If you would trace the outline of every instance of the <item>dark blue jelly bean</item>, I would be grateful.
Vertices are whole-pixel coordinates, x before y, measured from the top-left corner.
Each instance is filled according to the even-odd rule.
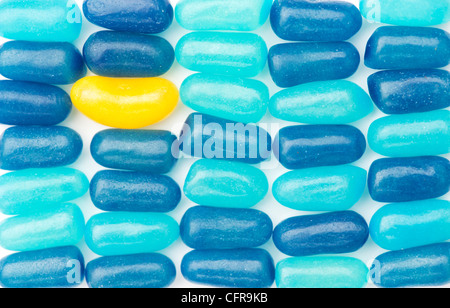
[[[169,286],[174,280],[176,276],[176,268],[172,261],[167,257],[163,255],[154,253],[141,254],[118,256],[112,256],[99,258],[88,263],[86,267],[86,280],[90,288],[163,288]]]
[[[351,44],[347,42],[324,42],[320,43],[297,43],[281,44],[273,46],[270,50],[268,60],[270,73],[275,84],[281,87],[290,87],[309,82],[342,79],[349,77],[355,73],[358,68],[360,61],[360,56],[358,50]]]
[[[99,132],[95,135],[91,143],[91,152],[92,156],[97,163],[107,168],[131,170],[154,173],[166,173],[170,171],[178,159],[178,147],[177,138],[168,131],[150,130],[130,130],[110,129]]]
[[[169,212],[176,208],[181,199],[181,190],[177,183],[168,176],[137,172],[132,172],[108,170],[104,170],[97,173],[90,182],[90,194],[92,201],[97,208],[106,211],[147,212]]]
[[[234,250],[195,250],[185,255],[181,264],[181,270],[184,277],[188,280],[196,283],[222,287],[245,288],[264,288],[271,287],[275,278],[275,270],[273,260],[267,251],[260,249],[236,249]]]
[[[83,4],[83,11],[86,18],[92,23],[101,27],[119,31],[125,31],[152,34],[150,33],[159,33],[165,31],[172,23],[174,13],[171,5],[168,0],[85,0]]]
[[[246,248],[258,247],[266,243],[272,236],[273,225],[271,220],[268,215],[260,211],[251,209],[218,208],[201,206],[197,206],[189,209],[182,219],[180,226],[180,231],[181,237],[185,244],[194,249],[223,249]]]
[[[79,134],[70,128],[57,126],[51,126],[47,127],[39,126],[16,126],[7,129],[0,138],[0,168],[7,170],[18,170],[30,168],[47,168],[65,166],[74,163],[80,155],[83,147],[83,143]]]
[[[65,91],[55,86],[29,82],[4,80],[0,82],[0,123],[10,125],[54,125],[58,124],[66,119],[72,109],[72,105],[70,97]]]
[[[170,43],[161,37],[138,34],[133,33],[109,31],[101,31],[91,35],[85,44],[83,51],[85,60],[87,65],[91,71],[100,76],[113,77],[152,77],[159,76],[167,72],[171,67],[175,58],[174,50]]]
[[[70,84],[75,82],[86,75],[87,70],[82,56],[78,49],[73,45],[65,42],[39,42],[17,41],[8,41],[0,49],[0,74],[7,78],[17,80],[53,84]]]
[[[356,212],[350,211],[345,211],[341,212],[333,212],[324,214],[294,217],[286,220],[279,224],[274,230],[273,239],[275,246],[283,253],[292,256],[305,256],[325,254],[337,254],[354,252],[360,249],[367,241],[369,234],[369,228],[364,218]]]
[[[73,246],[67,246],[42,250],[18,253],[7,256],[0,261],[0,286],[8,288],[52,288],[73,287],[79,285],[84,279],[84,259],[82,254],[78,248]]]
[[[301,125],[286,127],[280,130],[274,141],[274,153],[282,165],[288,169],[298,169],[346,164],[359,160],[365,152],[366,148],[366,141],[364,135],[356,127],[345,125]]]

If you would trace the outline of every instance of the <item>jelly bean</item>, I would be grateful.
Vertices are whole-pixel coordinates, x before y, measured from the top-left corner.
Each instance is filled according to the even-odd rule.
[[[355,122],[365,117],[372,112],[374,108],[371,100],[367,93],[357,85],[349,81],[343,80],[337,80],[335,81],[320,81],[301,85],[281,91],[276,94],[271,98],[269,106],[270,113],[275,117],[283,120],[311,124],[343,124]]]
[[[51,205],[56,205],[82,197],[88,191],[89,185],[89,181],[83,173],[77,170],[68,168],[53,168],[49,169],[31,169],[12,172],[5,174],[0,177],[0,210],[3,214],[12,215],[30,214],[34,212],[45,210]]]
[[[355,212],[349,211],[333,212],[324,214],[294,217],[286,220],[279,224],[274,230],[273,239],[275,246],[283,253],[292,256],[304,256],[326,254],[337,254],[354,252],[360,249],[367,241],[369,234],[369,228],[364,218]]]
[[[443,200],[427,200],[386,205],[375,213],[370,224],[370,234],[375,243],[386,250],[398,250],[442,242],[446,241],[450,239],[450,202]]]
[[[276,282],[278,288],[364,288],[367,284],[369,271],[366,265],[361,261],[357,259],[348,257],[300,257],[296,258],[290,258],[283,260],[277,264],[276,271]]]
[[[87,70],[82,56],[78,49],[70,43],[44,42],[10,41],[0,47],[0,74],[10,79],[52,84],[70,84],[75,82],[86,75]]]
[[[248,209],[213,208],[213,207],[198,206],[189,209],[183,217],[180,226],[181,238],[186,245],[194,249],[224,249],[247,248],[257,247],[266,243],[272,236],[273,225],[271,220],[268,215],[260,211]]]
[[[178,90],[174,84],[166,79],[158,78],[124,79],[111,78],[95,76],[80,79],[73,87],[71,93],[72,102],[76,106],[78,110],[91,119],[101,124],[108,126],[125,129],[133,129],[145,127],[161,121],[167,117],[175,108],[178,102],[179,97]]]
[[[266,85],[258,80],[244,79],[233,77],[219,76],[203,74],[194,74],[186,79],[181,86],[180,91],[181,99],[185,105],[197,111],[230,120],[246,123],[252,123],[259,122],[266,113],[269,100],[269,91]]]
[[[271,147],[271,136],[263,129],[255,125],[239,123],[204,114],[194,113],[187,118],[180,137],[180,147],[183,152],[191,156],[203,158],[214,158],[253,164],[259,163],[270,157]]]
[[[273,80],[277,86],[285,88],[290,87],[309,82],[342,79],[352,76],[358,68],[360,61],[360,56],[358,50],[351,44],[347,42],[322,42],[320,43],[292,43],[275,45],[269,50],[268,60],[270,72]]]
[[[271,22],[272,28],[277,36],[285,40],[296,41],[341,41],[349,39],[353,36],[361,29],[362,23],[362,18],[358,9],[352,4],[347,2],[330,0],[320,1],[298,0],[276,0],[271,11]]]
[[[5,220],[0,224],[0,246],[7,250],[18,251],[30,251],[65,246],[75,245],[79,243],[83,237],[85,223],[83,215],[79,207],[73,204],[62,204],[64,205],[49,206],[47,210],[37,213],[12,217]]]
[[[0,83],[0,123],[10,125],[55,125],[60,123],[66,119],[72,108],[72,104],[69,96],[66,92],[59,88],[54,86],[28,82],[3,80]]]
[[[265,66],[267,57],[267,46],[263,39],[258,35],[251,33],[234,33],[194,32],[186,35],[180,39],[176,47],[176,57],[179,63],[184,67],[190,70],[206,73],[226,75],[241,77],[253,77],[259,74]]]
[[[430,199],[439,197],[448,193],[450,186],[450,163],[446,158],[429,156],[427,157],[395,158],[381,159],[374,162],[370,168],[368,180],[369,191],[373,200],[381,202],[404,202]]]
[[[125,31],[152,34],[150,33],[159,33],[165,31],[171,24],[173,20],[173,8],[168,0],[129,0],[125,1],[119,0],[85,0],[83,4],[83,11],[86,18],[92,23],[101,27],[119,31]]]
[[[368,78],[369,92],[374,102],[381,111],[387,114],[399,114],[423,112],[446,108],[450,106],[450,73],[444,70],[428,69],[422,70],[406,70],[384,71],[378,72],[372,75]]]
[[[164,39],[160,37],[123,32],[107,31],[101,31],[91,35],[84,45],[83,51],[86,63],[90,70],[98,75],[110,77],[153,77],[162,75],[170,69],[174,61],[175,56],[173,47]]]
[[[81,154],[83,143],[79,134],[70,128],[57,126],[44,127],[34,126],[18,126],[5,129],[0,141],[0,168],[7,170],[17,170],[29,168],[44,168],[64,166],[74,163]]]
[[[209,206],[233,208],[247,208],[255,206],[258,203],[267,195],[269,185],[268,181],[264,173],[255,167],[240,163],[232,162],[202,159],[196,162],[192,165],[185,181],[184,190],[185,195],[192,201],[196,203]]]
[[[53,288],[74,287],[80,284],[84,278],[84,259],[80,250],[74,246],[67,246],[36,251],[16,253],[6,257],[0,261],[0,286],[8,288]]]
[[[381,255],[376,258],[372,266],[371,273],[372,282],[381,287],[393,288],[400,287],[427,286],[434,286],[446,284],[450,282],[450,243],[442,243],[415,248],[411,248],[406,250],[389,252]]]
[[[363,16],[370,22],[384,23],[405,26],[430,26],[442,24],[450,21],[450,4],[448,1],[424,0],[399,0],[395,1],[387,0],[378,0],[375,2],[371,0],[360,0],[360,9]]]
[[[50,42],[61,41],[68,42],[76,40],[80,35],[82,23],[82,15],[80,10],[75,1],[69,0],[3,0],[0,4],[0,19],[2,22],[0,25],[0,36],[10,39],[17,40],[21,40]]]
[[[368,41],[365,56],[365,65],[374,69],[405,69],[428,68],[437,68],[447,66],[450,62],[450,35],[444,30],[433,28],[407,27],[390,27],[381,27],[377,29]]]
[[[88,246],[94,253],[104,256],[145,253],[158,251],[168,247],[179,237],[179,227],[176,221],[172,218],[164,214],[154,213],[109,212],[96,215],[89,220],[86,227],[85,239]]]
[[[346,166],[326,167],[298,170],[286,173],[276,180],[273,185],[273,195],[278,202],[284,206],[294,209],[304,211],[337,211],[348,210],[360,200],[365,190],[367,173],[365,170],[358,167],[348,165]]]
[[[90,288],[163,288],[169,286],[174,280],[176,276],[176,270],[175,266],[171,260],[165,256],[160,254],[153,253],[149,254],[143,254],[103,257],[89,262],[86,268],[86,279]]]
[[[240,288],[264,288],[271,287],[275,278],[275,270],[273,260],[269,253],[261,249],[239,249],[235,250],[196,250],[189,253],[182,259],[181,270],[183,275],[186,279],[195,283],[205,284],[214,286]]]
[[[448,153],[450,148],[450,132],[449,128],[450,122],[450,112],[447,110],[440,110],[417,114],[397,115],[381,118],[372,123],[369,129],[368,136],[368,141],[371,149],[380,154],[385,156],[400,157],[406,156],[437,155]]]
[[[97,208],[106,211],[150,212],[169,212],[175,209],[181,199],[181,190],[177,183],[168,176],[151,174],[138,172],[129,172],[109,170],[105,170],[97,173],[92,180],[90,184],[90,193],[92,201]]]
[[[365,136],[356,127],[345,125],[302,125],[300,126],[292,126],[281,129],[275,139],[273,147],[275,155],[283,166],[288,169],[298,169],[346,164],[359,160],[365,152],[366,146]]]
[[[177,142],[177,137],[172,134],[168,131],[150,130],[127,130],[109,129],[97,133],[92,140],[90,148],[92,156],[97,163],[105,167],[109,168],[130,170],[154,173],[166,173],[170,171],[178,159]]]

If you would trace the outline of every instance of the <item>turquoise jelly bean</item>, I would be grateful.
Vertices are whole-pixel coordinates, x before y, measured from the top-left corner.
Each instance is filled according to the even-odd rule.
[[[446,241],[450,239],[450,202],[443,200],[427,200],[413,202],[390,204],[385,206],[375,213],[370,224],[370,233],[373,240],[381,247],[388,250],[398,250],[442,242]]]
[[[0,2],[0,35],[8,39],[34,41],[61,41],[68,42],[76,40],[80,35],[82,23],[82,15],[80,9],[74,0],[4,0]]]
[[[371,149],[380,154],[385,156],[398,157],[414,156],[435,155],[439,155],[448,153],[450,149],[450,111],[446,110],[441,110],[424,113],[389,116],[379,119],[373,122],[369,129],[368,136],[368,141]]]
[[[83,215],[79,207],[73,204],[65,204],[49,207],[49,209],[40,213],[12,217],[5,220],[0,224],[0,246],[8,250],[17,251],[30,251],[65,246],[76,245],[83,238],[85,222]]]
[[[106,256],[130,254],[147,253],[158,251],[168,247],[179,237],[179,227],[176,221],[169,216],[163,214],[155,213],[112,212],[110,213],[104,213],[93,216],[87,223],[85,237],[86,243],[93,252],[99,255]]]
[[[276,283],[278,288],[361,288],[365,287],[368,281],[368,277],[369,271],[366,265],[360,260],[348,257],[301,257],[299,258],[290,258],[283,260],[277,264],[276,271]]]
[[[277,118],[288,121],[312,124],[344,124],[354,122],[363,118],[372,112],[374,108],[373,103],[368,94],[357,85],[349,81],[342,80],[331,81],[315,82],[301,85],[281,91],[274,95],[270,100],[269,109],[272,115]]]
[[[299,170],[289,172],[277,179],[273,185],[273,195],[278,202],[287,207],[298,210],[307,211],[341,211],[350,209],[355,204],[359,201],[364,192],[366,185],[367,171],[358,167],[347,165],[349,166],[324,167]]]
[[[246,208],[253,207],[264,198],[268,191],[268,181],[264,173],[260,170],[252,166],[241,163],[203,159],[198,161],[193,164],[187,176],[184,187],[184,193],[190,200],[201,205],[232,208]]]

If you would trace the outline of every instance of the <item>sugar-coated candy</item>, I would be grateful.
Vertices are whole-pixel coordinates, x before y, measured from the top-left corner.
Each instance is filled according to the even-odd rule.
[[[266,243],[272,236],[273,225],[269,216],[263,212],[256,210],[248,209],[219,208],[200,206],[188,209],[183,217],[180,226],[180,234],[183,241],[186,245],[194,249],[230,249],[258,247]]]
[[[278,288],[364,288],[367,284],[369,271],[366,265],[361,261],[357,259],[348,257],[299,257],[284,259],[278,263],[276,269],[276,283]]]
[[[292,171],[285,174],[278,178],[273,185],[273,195],[278,202],[284,206],[294,209],[304,211],[339,211],[348,210],[360,200],[365,190],[367,173],[364,169],[349,165],[344,166],[323,167]]]
[[[147,253],[158,251],[168,247],[179,238],[179,227],[176,221],[172,218],[164,214],[156,213],[109,212],[95,215],[88,221],[86,228],[85,239],[88,246],[93,252],[99,255],[106,256],[130,254]]]
[[[416,70],[401,70],[381,71],[371,75],[368,79],[369,92],[373,100],[379,109],[386,114],[399,114],[423,112],[446,108],[450,106],[450,74],[447,70],[427,69],[420,69]]]
[[[177,137],[172,134],[168,131],[156,130],[128,130],[110,129],[98,132],[93,138],[90,146],[91,154],[95,161],[99,164],[108,168],[129,170],[156,173],[166,173],[170,171],[177,161],[178,157],[178,148]]]
[[[384,249],[389,250],[398,250],[442,242],[446,241],[450,239],[450,201],[436,200],[430,200],[400,203],[390,204],[383,207],[374,214],[370,223],[370,234],[375,243]]]
[[[265,66],[267,58],[267,45],[261,37],[252,33],[231,33],[209,32],[192,32],[182,37],[179,41],[176,47],[176,57],[179,63],[184,67],[190,70],[207,73],[234,76],[235,77],[253,77],[259,74]]]
[[[0,246],[7,250],[18,251],[30,251],[50,248],[64,246],[76,245],[82,240],[84,232],[85,222],[83,214],[79,207],[73,204],[50,205],[45,211],[25,215],[21,215],[9,218],[0,223]]]
[[[203,74],[195,74],[185,79],[181,86],[180,91],[181,99],[185,105],[197,111],[219,117],[239,122],[248,123],[254,123],[260,121],[266,113],[269,100],[269,91],[266,85],[260,81],[256,80],[232,77]]]
[[[252,166],[241,163],[215,160],[202,159],[194,163],[191,167],[186,179],[184,186],[184,192],[187,198],[198,204],[209,206],[233,208],[247,208],[255,206],[258,203],[266,196],[269,186],[268,181],[263,171]]]
[[[439,110],[425,113],[398,115],[390,116],[378,119],[371,124],[368,134],[368,142],[372,150],[381,155],[395,157],[405,157],[429,155],[439,155],[448,153],[450,149],[450,111],[446,110]]]
[[[60,123],[66,119],[72,108],[72,104],[69,95],[63,90],[55,86],[29,82],[4,80],[0,81],[0,123],[10,125],[55,125]]]
[[[159,76],[167,72],[171,67],[175,58],[174,50],[170,43],[161,37],[126,32],[106,31],[100,31],[91,35],[86,42],[83,49],[84,58],[89,69],[97,75],[109,77],[154,77]]]
[[[359,160],[365,152],[366,148],[366,141],[364,135],[356,127],[345,125],[301,125],[285,127],[281,129],[275,139],[273,147],[275,156],[286,169],[299,169],[347,164]]]
[[[237,249],[233,250],[194,250],[187,254],[182,260],[181,269],[183,275],[186,279],[195,283],[203,284],[221,287],[246,288],[267,288],[272,286],[275,278],[275,271],[273,259],[267,251],[260,249]]]
[[[83,145],[81,137],[78,133],[68,127],[56,126],[17,126],[6,129],[0,139],[0,168],[7,170],[17,170],[31,168],[45,168],[65,166],[73,163],[77,160],[81,153]]]
[[[370,168],[368,179],[368,184],[370,195],[375,201],[382,202],[404,202],[422,200],[436,198],[444,195],[449,192],[450,184],[450,163],[446,158],[433,156],[424,156],[422,157],[396,158],[388,158],[375,161]]]
[[[317,1],[303,0],[275,0],[272,8],[270,17],[272,28],[277,36],[285,40],[294,41],[341,41],[349,39],[359,31],[362,25],[362,17],[357,7],[350,3],[342,1],[326,0]]]
[[[90,261],[86,267],[86,277],[87,283],[90,288],[161,288],[168,287],[174,280],[176,276],[176,268],[172,261],[167,257],[163,255],[154,253],[142,254],[103,257]]]
[[[292,256],[303,256],[327,254],[337,254],[354,252],[360,249],[366,242],[369,236],[369,228],[364,218],[356,212],[350,211],[341,211],[315,215],[292,217],[280,223],[274,230],[273,239],[275,246],[283,253]]]
[[[162,78],[154,78],[124,79],[95,76],[90,76],[79,80],[73,87],[71,93],[72,102],[78,110],[91,119],[101,124],[112,127],[126,129],[131,129],[142,128],[159,122],[166,118],[175,108],[178,102],[179,98],[178,90],[172,82]]]
[[[22,252],[10,255],[4,258],[0,262],[0,286],[7,288],[61,288],[74,287],[80,284],[84,279],[85,266],[84,262],[84,258],[80,250],[74,246],[67,246],[27,252]]]
[[[173,8],[168,0],[128,0],[124,1],[120,0],[85,0],[83,4],[83,12],[88,21],[98,26],[118,31],[145,33],[148,34],[164,32],[172,23],[173,19]]]
[[[169,212],[176,208],[181,199],[181,190],[177,183],[168,176],[146,173],[109,170],[104,170],[97,173],[90,182],[90,193],[93,204],[98,208],[105,211],[147,212]]]
[[[291,88],[280,91],[271,98],[269,106],[270,113],[275,117],[283,120],[311,124],[343,124],[355,122],[363,118],[372,112],[374,108],[373,103],[367,93],[357,85],[352,82],[344,80],[334,80],[332,81],[319,81],[296,86]]]
[[[80,171],[68,168],[51,168],[49,169],[30,169],[6,173],[0,177],[0,210],[3,214],[10,215],[20,215],[47,210],[49,206],[56,205],[82,197],[89,190],[89,181],[85,175]]]
[[[353,75],[356,71],[360,63],[360,56],[358,50],[351,44],[347,42],[317,42],[312,43],[291,43],[275,45],[269,50],[268,60],[270,72],[273,80],[277,86],[285,88],[316,81],[344,79]]]
[[[404,69],[435,68],[444,67],[450,63],[450,35],[445,31],[437,28],[417,27],[397,27],[387,26],[378,28],[372,35],[367,44],[365,56],[365,65],[374,69]]]

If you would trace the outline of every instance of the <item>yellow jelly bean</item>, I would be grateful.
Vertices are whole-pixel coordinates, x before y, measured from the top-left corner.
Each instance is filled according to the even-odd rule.
[[[158,78],[122,79],[94,76],[81,79],[73,86],[71,93],[71,98],[74,105],[78,110],[91,119],[101,124],[112,127],[126,129],[133,129],[145,127],[158,122],[167,117],[175,108],[179,99],[179,95],[178,90],[174,84],[166,79]]]

